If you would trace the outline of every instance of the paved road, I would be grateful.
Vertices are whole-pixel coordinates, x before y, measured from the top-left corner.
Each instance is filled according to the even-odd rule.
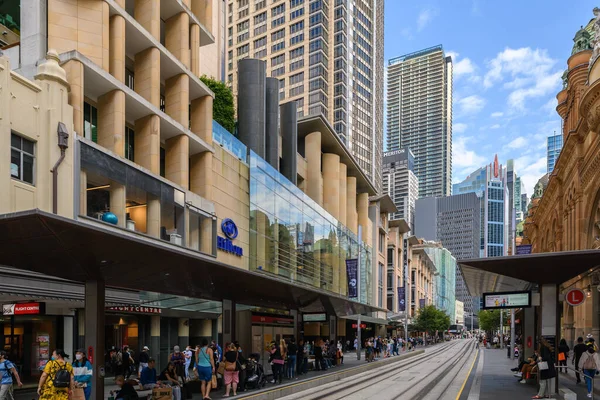
[[[374,370],[319,387],[319,390],[311,389],[281,399],[287,400],[359,400],[366,399],[389,400],[411,400],[432,399],[455,400],[462,391],[471,370],[475,364],[477,349],[473,340],[457,340],[426,349],[424,354],[405,361],[395,363],[391,366],[383,366]],[[471,386],[476,387],[476,382]]]

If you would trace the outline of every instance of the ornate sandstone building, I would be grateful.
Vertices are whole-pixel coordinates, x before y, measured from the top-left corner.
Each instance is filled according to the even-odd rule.
[[[600,248],[600,61],[597,56],[600,51],[600,10],[594,9],[595,18],[577,32],[571,57],[567,61],[568,68],[563,77],[564,88],[557,95],[558,103],[557,110],[563,121],[563,132],[564,146],[545,190],[537,187],[525,223],[523,243],[530,242],[534,253],[564,251]],[[562,284],[560,290],[564,293],[575,286],[583,290],[587,296],[586,303],[574,308],[564,302],[562,318],[563,337],[572,342],[578,337],[592,333],[597,339],[600,332],[600,294],[597,289],[600,284],[600,271],[591,271]]]

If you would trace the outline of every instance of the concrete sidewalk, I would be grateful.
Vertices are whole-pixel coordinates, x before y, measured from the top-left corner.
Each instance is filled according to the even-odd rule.
[[[514,372],[509,370],[518,366],[517,360],[512,360],[507,358],[506,350],[487,349],[483,349],[480,355],[484,357],[483,370],[481,378],[481,390],[479,396],[479,400],[496,400],[512,398],[524,398],[528,399],[537,394],[539,387],[536,383],[531,383],[523,384],[519,383],[519,379],[513,376]],[[567,388],[576,393],[578,399],[586,399],[587,392],[585,383],[576,384],[574,373],[570,371],[566,374],[560,373],[558,377],[559,384],[559,388]],[[600,399],[600,379],[596,379],[596,389],[594,398]],[[461,398],[468,398],[469,391],[465,390]],[[559,398],[558,394],[554,394],[553,398]]]

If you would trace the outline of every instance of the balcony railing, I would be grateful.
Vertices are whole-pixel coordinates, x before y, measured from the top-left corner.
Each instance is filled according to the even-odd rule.
[[[233,154],[238,157],[238,159],[246,163],[248,162],[247,158],[247,147],[232,134],[223,127],[217,122],[213,120],[213,140],[220,144],[224,148]]]

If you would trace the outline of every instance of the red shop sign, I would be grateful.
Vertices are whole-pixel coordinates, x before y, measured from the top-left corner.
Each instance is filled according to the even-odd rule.
[[[365,325],[367,324],[361,323],[360,326],[361,329],[366,329],[367,326]],[[352,324],[352,328],[355,329],[358,327],[358,324]]]
[[[582,304],[585,300],[586,296],[584,292],[580,289],[572,289],[567,292],[565,296],[565,300],[569,305],[573,306],[577,306]]]
[[[45,303],[34,302],[30,303],[26,303],[4,304],[2,307],[3,315],[37,315],[45,313]]]

